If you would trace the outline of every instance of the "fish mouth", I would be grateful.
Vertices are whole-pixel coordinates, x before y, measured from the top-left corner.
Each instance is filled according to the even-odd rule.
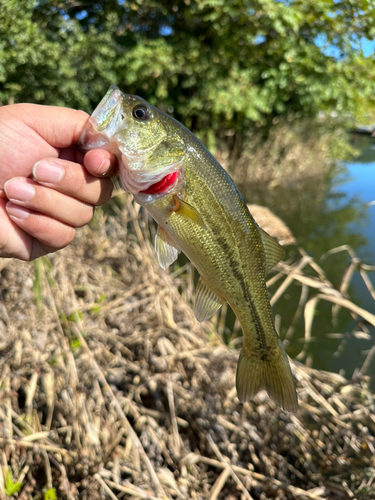
[[[111,151],[111,138],[118,130],[119,126],[123,119],[121,109],[123,94],[117,86],[111,84],[111,87],[98,105],[88,120],[82,132],[77,145],[78,150],[82,153],[86,153],[92,149],[103,149]]]
[[[108,137],[102,134],[98,134],[98,133],[89,119],[85,127],[82,132],[78,142],[77,147],[78,151],[84,154],[93,149],[105,149],[109,142]]]

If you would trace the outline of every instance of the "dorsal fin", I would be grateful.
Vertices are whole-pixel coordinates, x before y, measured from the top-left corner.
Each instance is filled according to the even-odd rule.
[[[177,249],[166,231],[158,225],[157,232],[156,232],[154,244],[159,264],[164,270],[168,268],[177,258],[180,251]]]
[[[266,232],[258,226],[259,231],[261,236],[264,250],[266,262],[266,274],[268,274],[275,265],[283,258],[285,254],[284,250],[278,242]]]
[[[194,312],[196,319],[200,322],[210,318],[225,302],[225,300],[219,297],[214,291],[206,282],[201,276],[197,284],[194,305]]]

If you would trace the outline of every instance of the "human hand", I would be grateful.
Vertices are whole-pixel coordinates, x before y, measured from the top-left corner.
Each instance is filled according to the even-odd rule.
[[[0,107],[0,257],[14,257],[23,260],[31,260],[64,247],[71,242],[75,234],[75,228],[80,227],[89,222],[93,215],[94,207],[102,204],[110,199],[112,191],[112,183],[110,179],[116,172],[116,158],[108,152],[101,150],[90,151],[84,156],[78,152],[76,145],[88,117],[85,112],[66,108],[28,104],[16,104],[8,106]]]

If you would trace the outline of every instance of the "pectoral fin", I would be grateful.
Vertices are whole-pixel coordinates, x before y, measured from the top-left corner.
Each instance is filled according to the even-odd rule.
[[[206,282],[202,277],[200,277],[197,285],[194,306],[194,312],[196,319],[200,322],[210,318],[226,301],[220,298]]]
[[[264,250],[265,254],[266,264],[266,274],[268,274],[275,265],[283,258],[285,253],[284,250],[277,241],[262,229],[258,226],[259,231],[261,236]]]
[[[175,205],[172,210],[178,214],[188,219],[192,222],[200,226],[204,229],[207,229],[198,211],[192,206],[186,202],[180,197],[174,194],[173,198]]]
[[[165,230],[159,226],[158,227],[155,237],[155,240],[154,244],[157,255],[158,261],[160,265],[164,270],[168,268],[177,258],[180,251],[175,247],[171,239]]]

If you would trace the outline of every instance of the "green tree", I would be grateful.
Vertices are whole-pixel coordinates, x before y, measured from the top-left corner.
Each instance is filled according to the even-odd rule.
[[[114,82],[127,92],[139,94],[173,114],[193,130],[205,130],[213,134],[225,130],[241,133],[256,122],[265,125],[270,124],[275,117],[290,115],[307,117],[334,111],[343,117],[348,115],[364,119],[375,112],[375,56],[365,57],[360,47],[362,38],[373,39],[375,32],[375,4],[373,0],[340,1],[336,0],[187,0],[116,0],[76,2],[67,0],[0,0],[0,100],[4,103],[26,101],[50,104],[62,104],[91,110],[98,102],[110,84]]]
[[[115,73],[110,68],[108,55],[111,50],[111,36],[109,32],[101,33],[83,32],[78,20],[71,18],[49,1],[48,11],[41,15],[37,12],[42,3],[35,0],[26,0],[22,2],[15,0],[6,0],[0,3],[0,99],[3,103],[28,101],[45,104],[66,105],[89,109],[92,90],[86,83],[90,80],[93,88],[98,87],[99,82],[98,94],[116,78]],[[93,58],[92,68],[85,62]],[[92,97],[97,100],[98,95]],[[86,72],[85,78],[81,75]]]

